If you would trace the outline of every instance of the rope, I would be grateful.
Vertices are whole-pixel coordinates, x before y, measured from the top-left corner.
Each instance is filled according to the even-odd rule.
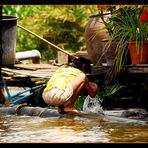
[[[48,110],[50,105],[48,105],[39,115],[39,117],[42,117],[43,113]]]
[[[22,103],[24,104],[20,104],[16,107],[15,112],[18,116],[19,114],[19,112],[22,108],[23,107],[27,106],[27,103]]]

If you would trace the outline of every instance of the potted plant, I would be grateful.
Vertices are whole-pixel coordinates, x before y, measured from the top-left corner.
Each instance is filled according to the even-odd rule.
[[[125,62],[127,59],[127,55],[128,51],[130,52],[131,56],[131,63],[134,64],[142,64],[143,61],[144,64],[148,63],[148,55],[147,53],[147,58],[144,58],[147,60],[142,61],[142,57],[143,53],[145,53],[146,48],[148,52],[148,17],[147,15],[148,11],[148,6],[144,5],[139,7],[138,5],[133,5],[135,6],[118,6],[112,7],[112,15],[109,19],[108,23],[105,24],[106,27],[110,35],[110,37],[106,43],[104,47],[104,52],[107,52],[112,43],[116,43],[115,55],[116,55],[112,69],[112,74],[115,75],[121,71]],[[135,57],[132,52],[133,50],[138,56],[138,63],[135,62],[132,58],[132,57],[136,58]],[[130,47],[133,46],[134,44],[135,49],[130,50]],[[145,42],[147,47],[144,46]]]
[[[139,36],[139,41],[137,41],[137,47],[136,45],[136,41],[133,41],[129,42],[128,47],[130,52],[131,58],[132,65],[133,64],[147,64],[148,62],[148,49],[147,51],[148,47],[148,7],[144,6],[142,10],[142,13],[138,20],[138,23],[140,19],[140,25],[138,25],[142,28],[137,28],[137,33]]]

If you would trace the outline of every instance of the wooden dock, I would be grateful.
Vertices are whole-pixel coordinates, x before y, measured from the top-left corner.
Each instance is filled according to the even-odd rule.
[[[47,82],[49,79],[57,69],[59,67],[58,65],[48,64],[16,64],[11,67],[12,68],[4,67],[2,69],[2,75],[3,77],[6,81],[8,86],[31,86]]]
[[[57,69],[57,68],[62,65],[58,64],[16,64],[11,67],[12,68],[4,67],[2,69],[2,75],[3,77],[6,81],[8,86],[31,86],[47,82],[49,79]],[[130,78],[132,82],[137,81],[137,78],[141,79],[141,75],[144,82],[148,73],[148,64],[142,64],[140,65],[128,65],[124,67],[124,73],[119,77],[124,77],[126,78],[121,80],[124,80],[126,84],[126,81]],[[109,67],[107,66],[100,66],[96,67],[92,67],[92,71],[91,76],[96,77],[96,78],[101,76],[99,75],[105,75]],[[135,74],[137,75],[136,79],[133,80],[133,78],[134,77],[129,77],[135,75]]]

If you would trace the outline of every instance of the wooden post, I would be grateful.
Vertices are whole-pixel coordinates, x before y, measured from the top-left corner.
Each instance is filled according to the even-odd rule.
[[[0,85],[1,83],[1,74],[2,60],[2,56],[3,52],[2,47],[2,6],[0,6]]]
[[[0,86],[0,107],[1,105],[1,104],[5,104],[5,98],[4,91],[4,87],[1,83]]]
[[[2,76],[1,72],[2,64],[2,57],[3,53],[2,44],[2,6],[0,6],[0,105],[5,103],[4,91],[4,87],[2,81]]]
[[[69,56],[66,54],[60,51],[58,51],[58,64],[68,64],[68,60]]]

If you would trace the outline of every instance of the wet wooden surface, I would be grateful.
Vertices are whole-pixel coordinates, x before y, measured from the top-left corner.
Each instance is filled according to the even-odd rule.
[[[2,69],[2,73],[3,77],[6,81],[8,86],[22,86],[33,85],[47,82],[53,74],[57,69],[59,66],[60,65],[44,64],[15,64],[12,68],[4,67]]]

